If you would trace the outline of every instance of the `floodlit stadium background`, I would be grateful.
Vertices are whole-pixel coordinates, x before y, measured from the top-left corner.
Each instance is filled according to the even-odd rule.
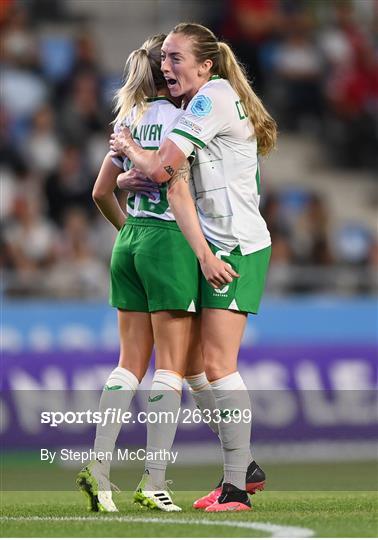
[[[373,0],[301,2],[297,1],[241,0],[215,1],[93,0],[2,0],[0,7],[1,45],[1,205],[3,224],[1,231],[2,301],[2,389],[58,390],[64,393],[73,389],[98,390],[117,360],[118,341],[115,310],[107,306],[108,264],[115,233],[95,208],[91,198],[92,187],[107,147],[114,90],[120,85],[124,63],[131,50],[140,46],[146,36],[168,30],[180,21],[189,20],[204,23],[229,42],[248,69],[254,87],[278,122],[280,133],[277,150],[262,164],[262,211],[273,237],[273,257],[265,296],[259,317],[250,317],[240,357],[240,368],[252,393],[254,416],[254,449],[258,463],[293,461],[369,460],[375,456],[377,437],[375,394],[370,391],[376,387],[377,282],[378,248],[376,232],[377,180],[377,135],[374,117],[378,98],[376,45],[372,39],[377,5]],[[5,394],[2,430],[7,451],[35,449],[51,435],[40,425],[37,410],[20,400],[11,408],[9,394]],[[177,443],[182,452],[182,464],[219,461],[211,432],[202,426],[179,427]],[[122,444],[144,444],[145,428],[140,426],[131,435],[124,430]],[[62,444],[74,436],[65,434],[56,444]],[[148,388],[151,371],[142,386]],[[80,436],[72,444],[84,444]]]

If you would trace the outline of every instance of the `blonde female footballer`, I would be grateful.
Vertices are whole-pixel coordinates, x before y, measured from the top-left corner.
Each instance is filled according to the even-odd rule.
[[[128,130],[123,130],[111,138],[111,151],[125,154],[149,178],[160,184],[170,182],[170,204],[179,225],[198,258],[203,274],[201,285],[201,339],[207,377],[210,382],[216,405],[224,419],[219,425],[224,461],[224,479],[221,491],[214,502],[205,509],[209,512],[250,510],[250,504],[245,483],[248,464],[251,423],[239,419],[251,417],[243,414],[250,409],[250,401],[246,387],[237,369],[237,358],[248,313],[257,313],[262,294],[271,251],[270,235],[259,211],[260,180],[257,154],[266,155],[274,147],[277,126],[249,85],[246,77],[229,46],[217,40],[210,30],[200,25],[183,23],[175,27],[165,40],[162,47],[162,70],[172,97],[184,96],[186,110],[159,149],[151,152],[141,149],[133,140]],[[197,159],[193,166],[193,172],[198,218],[187,186],[188,176],[185,172],[185,162],[195,148]]]
[[[198,317],[194,316],[198,308],[199,269],[196,257],[176,222],[167,200],[167,185],[160,187],[147,181],[137,184],[142,193],[129,193],[127,200],[127,218],[114,193],[118,175],[130,165],[129,161],[106,155],[93,190],[93,197],[100,211],[119,231],[114,245],[111,262],[110,304],[118,309],[120,348],[119,363],[107,380],[101,397],[100,408],[102,412],[115,408],[126,412],[147,369],[154,343],[156,355],[155,370],[148,402],[148,412],[170,411],[176,414],[180,405],[182,386],[188,357],[191,363],[188,381],[194,393],[201,386],[197,401],[205,396],[203,363],[200,346]],[[159,35],[149,39],[128,57],[126,82],[118,92],[116,130],[122,125],[130,127],[138,144],[148,152],[158,149],[183,112],[170,100],[166,82],[160,69],[160,54],[165,35]],[[109,479],[111,459],[96,459],[88,464],[78,475],[78,485],[89,498],[91,511],[118,511],[113,501]],[[143,478],[143,493],[136,491],[135,500],[149,507],[169,511],[182,510],[173,503],[165,482],[166,460],[158,458],[146,463],[146,473]],[[177,426],[176,422],[163,424],[147,423],[147,455],[154,455],[162,449],[171,449]],[[94,450],[98,456],[112,456],[121,426],[117,422],[97,426]],[[205,381],[210,399],[209,382]]]

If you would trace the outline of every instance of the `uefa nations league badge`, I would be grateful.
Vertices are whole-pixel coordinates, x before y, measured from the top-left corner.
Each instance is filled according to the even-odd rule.
[[[212,103],[211,99],[207,96],[203,95],[198,95],[193,101],[192,105],[191,106],[191,112],[196,116],[201,117],[205,116],[211,112],[212,108]]]

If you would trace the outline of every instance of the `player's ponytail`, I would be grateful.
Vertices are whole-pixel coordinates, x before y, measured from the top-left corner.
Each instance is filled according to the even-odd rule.
[[[160,34],[148,39],[141,47],[130,54],[126,62],[125,71],[125,80],[124,84],[117,92],[115,98],[116,102],[115,109],[116,114],[115,123],[120,122],[129,114],[135,105],[137,110],[134,126],[138,124],[139,121],[146,109],[146,98],[156,96],[159,89],[163,88],[166,83],[160,68],[160,63],[161,47],[166,35]]]
[[[245,69],[237,60],[231,48],[225,42],[218,42],[220,53],[218,67],[218,75],[223,78],[227,79],[241,100],[246,113],[254,127],[258,148],[258,152],[262,155],[268,154],[274,147],[276,143],[277,133],[277,128],[276,123],[267,111],[260,99],[251,88]]]
[[[210,58],[213,64],[211,73],[227,79],[243,103],[245,111],[253,126],[257,142],[258,152],[263,155],[268,154],[275,146],[277,134],[277,127],[275,121],[269,114],[258,97],[251,88],[245,69],[238,61],[230,47],[225,42],[219,42],[211,30],[201,25],[194,23],[181,23],[173,29],[172,33],[181,33],[186,36],[191,38],[193,54],[195,55],[197,62],[201,63]]]

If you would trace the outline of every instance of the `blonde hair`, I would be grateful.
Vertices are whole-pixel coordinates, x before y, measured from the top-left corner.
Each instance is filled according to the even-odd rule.
[[[116,104],[114,109],[116,117],[113,123],[122,122],[126,116],[130,113],[133,107],[136,106],[136,117],[133,124],[137,125],[147,107],[146,102],[146,98],[157,96],[158,91],[167,85],[160,68],[161,64],[161,47],[166,36],[165,34],[158,34],[148,39],[143,43],[142,47],[132,52],[127,59],[125,69],[125,81],[123,85],[116,93],[115,98]]]
[[[234,90],[241,99],[245,111],[254,128],[257,143],[258,151],[261,155],[266,155],[275,147],[277,136],[277,126],[275,121],[266,110],[262,102],[252,89],[245,69],[238,61],[231,48],[225,42],[219,42],[211,30],[201,25],[194,23],[180,23],[173,29],[172,33],[180,33],[192,39],[193,45],[193,53],[198,63],[202,63],[209,58],[213,63],[211,73],[216,74],[223,78],[227,79]]]

